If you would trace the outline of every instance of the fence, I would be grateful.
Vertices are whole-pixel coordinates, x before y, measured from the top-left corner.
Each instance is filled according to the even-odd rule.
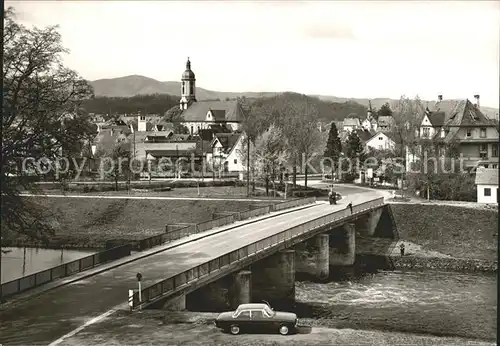
[[[5,283],[1,285],[2,289],[2,296],[7,297],[34,288],[60,278],[66,277],[76,273],[84,271],[105,263],[111,261],[130,255],[131,251],[131,244],[125,244],[127,245],[120,246],[107,250],[70,262],[42,271],[17,279]]]
[[[139,293],[135,292],[133,296],[133,309],[144,303],[149,302],[165,294],[171,294],[182,288],[187,284],[191,282],[206,276],[215,271],[242,260],[251,257],[264,250],[273,247],[290,240],[300,235],[352,215],[362,213],[373,208],[379,207],[384,205],[384,198],[380,198],[363,203],[352,207],[352,214],[349,209],[345,209],[308,221],[296,226],[230,252],[212,260],[204,263],[186,271],[142,289],[141,291],[142,301],[139,303]]]

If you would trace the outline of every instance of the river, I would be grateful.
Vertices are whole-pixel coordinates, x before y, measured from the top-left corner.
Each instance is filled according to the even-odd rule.
[[[87,249],[80,250],[70,249],[55,249],[33,248],[28,248],[6,247],[1,250],[8,252],[2,253],[1,258],[2,271],[1,272],[1,283],[3,283],[53,267],[90,255],[97,252],[97,250]]]
[[[326,283],[296,282],[297,313],[306,322],[317,326],[394,331],[443,336],[454,336],[495,341],[497,328],[497,280],[496,275],[454,273],[437,271],[381,271],[371,274],[363,274],[353,279]]]

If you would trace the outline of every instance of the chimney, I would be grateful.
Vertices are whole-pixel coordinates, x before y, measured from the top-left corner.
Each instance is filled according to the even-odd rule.
[[[441,95],[438,95],[438,102],[441,102],[443,98],[443,95],[439,94]]]
[[[480,108],[480,96],[481,95],[477,94],[475,95],[474,96],[474,97],[476,101],[476,107],[479,108]]]

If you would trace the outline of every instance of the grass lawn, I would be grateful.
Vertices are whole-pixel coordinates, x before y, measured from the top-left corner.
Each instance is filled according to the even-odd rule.
[[[165,225],[169,223],[198,223],[212,219],[212,213],[226,211],[241,211],[248,210],[250,205],[268,205],[269,202],[222,201],[180,200],[139,200],[117,199],[59,198],[36,197],[35,200],[43,206],[46,216],[51,220],[55,230],[55,238],[71,244],[80,244],[84,247],[103,247],[106,240],[117,239],[140,239],[164,232]]]
[[[175,188],[170,191],[153,192],[141,191],[138,189],[131,190],[130,196],[147,196],[170,197],[188,197],[227,198],[247,198],[246,193],[246,187],[222,186],[215,187],[200,187],[200,195],[198,195],[198,189],[189,187],[185,188]],[[120,191],[90,192],[86,193],[74,192],[67,193],[73,196],[73,194],[94,195],[125,196],[129,195],[127,191],[122,190]],[[256,189],[249,198],[256,199],[261,199],[265,200],[270,199],[275,199],[280,200],[284,197],[273,197],[273,194],[270,192],[269,196],[266,196],[264,191]],[[46,194],[60,194],[61,190],[47,190]]]
[[[421,245],[426,249],[436,251],[460,258],[473,258],[491,260],[497,260],[498,232],[498,211],[474,209],[457,206],[435,205],[415,205],[393,204],[391,206],[399,230],[400,238]]]

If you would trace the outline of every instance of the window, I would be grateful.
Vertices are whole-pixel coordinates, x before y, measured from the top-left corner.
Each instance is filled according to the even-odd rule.
[[[426,127],[424,129],[423,127],[423,132],[422,137],[426,138],[429,137],[430,131],[430,129]]]
[[[484,196],[491,196],[491,188],[484,188]]]
[[[239,318],[250,318],[250,311],[248,310],[244,310],[242,311],[234,317]]]
[[[251,313],[251,317],[254,319],[260,319],[264,317],[263,312],[260,310],[252,310]]]
[[[190,95],[193,95],[194,93],[194,87],[193,83],[190,83]]]
[[[487,144],[481,144],[480,147],[480,152],[487,152]]]
[[[182,86],[182,93],[184,96],[185,92],[185,84],[183,81]]]
[[[378,137],[378,140],[383,140],[383,137]]]
[[[483,152],[480,152],[480,159],[486,159],[488,158],[487,153]]]
[[[140,120],[143,121],[145,120],[145,116],[140,116]]]
[[[237,159],[234,159],[234,164],[237,164]]]
[[[492,157],[498,157],[498,146],[497,144],[493,144],[492,147]]]
[[[194,127],[192,125],[191,128],[191,134],[193,134]]]
[[[486,128],[481,128],[480,131],[480,138],[486,138]]]
[[[499,168],[498,167],[498,165],[496,164],[492,164],[492,168],[495,169]]]
[[[472,135],[472,130],[471,129],[467,129],[466,132],[466,137],[471,137]]]

